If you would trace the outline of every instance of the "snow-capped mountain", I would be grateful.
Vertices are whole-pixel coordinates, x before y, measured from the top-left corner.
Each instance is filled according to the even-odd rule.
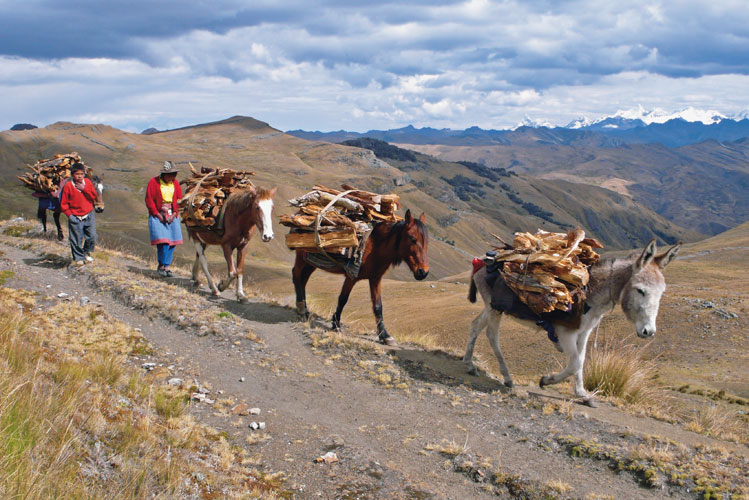
[[[526,114],[523,119],[516,125],[509,130],[515,130],[521,127],[541,128],[542,127],[552,128],[556,127],[552,123],[546,120],[542,119],[534,119]]]
[[[700,122],[705,125],[718,123],[727,118],[738,120],[745,118],[749,115],[749,110],[744,110],[741,118],[729,117],[718,111],[698,109],[690,106],[679,111],[671,112],[658,108],[647,110],[641,105],[627,110],[619,110],[613,115],[592,119],[582,117],[569,123],[566,128],[576,129],[585,128],[627,129],[636,126],[646,126],[654,123],[661,124],[677,118],[692,123]]]

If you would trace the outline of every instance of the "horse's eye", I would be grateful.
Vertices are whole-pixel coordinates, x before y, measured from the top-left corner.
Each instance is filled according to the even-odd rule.
[[[636,289],[639,294],[643,296],[647,295],[646,294],[644,290],[640,288],[638,288]]]
[[[412,243],[416,243],[417,241],[417,240],[414,236],[410,236],[410,239]]]

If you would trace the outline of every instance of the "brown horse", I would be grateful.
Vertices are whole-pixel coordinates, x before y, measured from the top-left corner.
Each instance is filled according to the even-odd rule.
[[[429,238],[427,229],[424,223],[425,217],[424,213],[416,220],[408,209],[403,220],[396,223],[388,222],[380,222],[375,225],[362,253],[361,267],[356,278],[346,275],[338,300],[337,308],[332,318],[332,328],[340,329],[341,313],[356,282],[365,279],[369,279],[370,291],[374,314],[377,322],[378,339],[382,344],[395,345],[395,341],[387,332],[383,320],[381,296],[381,280],[387,269],[405,261],[417,281],[425,279],[429,271],[427,252]],[[305,251],[297,250],[295,264],[293,270],[293,282],[295,287],[298,313],[302,319],[307,320],[310,314],[307,309],[305,288],[310,276],[317,266],[308,262]],[[324,270],[339,274],[345,274],[341,267],[324,268]]]
[[[228,288],[233,280],[237,278],[236,293],[237,299],[241,304],[248,301],[243,289],[243,278],[244,262],[247,246],[257,226],[262,233],[262,242],[270,242],[274,236],[272,226],[273,197],[278,189],[253,188],[231,194],[225,203],[223,222],[223,233],[212,230],[188,228],[189,237],[196,242],[196,259],[193,266],[192,278],[195,285],[199,287],[199,266],[202,268],[214,296],[218,296],[220,292]],[[210,273],[204,249],[209,245],[218,245],[222,247],[228,270],[228,277],[216,286]],[[235,248],[237,250],[236,267],[232,259]]]

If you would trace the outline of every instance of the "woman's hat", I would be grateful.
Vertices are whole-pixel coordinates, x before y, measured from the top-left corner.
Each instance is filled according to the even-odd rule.
[[[175,167],[171,161],[165,161],[160,171],[160,174],[172,174],[172,173],[176,174],[180,171]]]

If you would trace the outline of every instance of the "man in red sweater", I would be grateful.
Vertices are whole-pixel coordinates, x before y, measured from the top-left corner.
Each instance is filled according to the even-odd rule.
[[[60,204],[62,210],[68,218],[69,240],[75,265],[79,267],[94,260],[90,255],[94,250],[96,239],[96,230],[93,204],[97,196],[96,190],[92,182],[85,177],[85,166],[81,163],[75,163],[71,168],[72,179],[63,186]]]

